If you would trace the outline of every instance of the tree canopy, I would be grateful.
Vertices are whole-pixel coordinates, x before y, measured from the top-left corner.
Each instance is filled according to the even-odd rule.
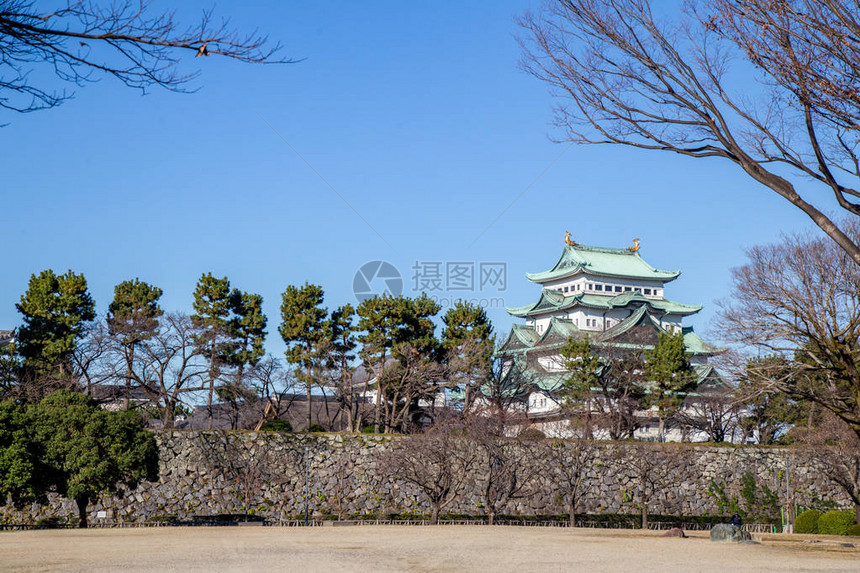
[[[46,469],[46,481],[60,494],[75,501],[79,510],[81,527],[87,527],[86,510],[89,502],[102,493],[116,493],[121,486],[134,489],[144,480],[157,480],[157,447],[153,435],[146,430],[137,412],[112,412],[101,409],[92,398],[69,390],[60,390],[43,399],[39,404],[31,407],[30,415],[39,457]]]
[[[852,215],[860,215],[858,136],[858,54],[860,50],[860,28],[855,0],[705,0],[654,4],[648,0],[547,0],[539,12],[522,17],[524,68],[548,85],[559,100],[556,119],[561,132],[557,139],[583,143],[611,143],[654,151],[667,151],[695,158],[718,158],[731,162],[755,181],[779,194],[808,216],[859,265],[860,244],[826,213],[833,202]]]
[[[126,0],[100,3],[84,0],[37,2],[30,0],[0,0],[0,107],[14,112],[28,112],[54,107],[72,97],[71,93],[53,88],[48,71],[61,81],[77,85],[99,80],[102,76],[112,76],[127,86],[144,91],[153,85],[173,91],[194,91],[187,85],[198,76],[198,72],[179,72],[180,56],[222,56],[244,62],[259,63],[287,63],[292,61],[276,58],[278,44],[267,47],[267,38],[256,33],[244,35],[231,30],[227,20],[217,21],[211,11],[205,11],[197,25],[184,26],[173,11],[153,12],[149,0]]]

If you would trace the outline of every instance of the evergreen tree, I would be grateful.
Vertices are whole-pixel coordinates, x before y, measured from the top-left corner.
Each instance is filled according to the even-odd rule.
[[[258,294],[246,293],[235,288],[231,295],[231,307],[232,315],[227,324],[227,334],[231,341],[222,355],[226,363],[236,366],[238,370],[237,379],[241,385],[243,368],[248,365],[256,365],[265,353],[264,346],[266,334],[267,318],[262,311],[263,297]]]
[[[336,389],[342,408],[347,412],[347,426],[356,431],[360,431],[360,427],[356,425],[359,417],[359,411],[360,405],[353,384],[353,371],[352,363],[355,358],[355,351],[357,344],[355,337],[356,328],[354,322],[355,310],[349,303],[332,311],[329,319],[326,324],[325,343],[325,364],[330,373],[330,377]]]
[[[112,412],[101,409],[91,397],[61,389],[39,402],[28,411],[41,462],[47,467],[41,478],[61,495],[76,502],[80,517],[80,527],[87,527],[86,511],[90,501],[104,493],[115,494],[122,485],[134,490],[142,480],[154,481],[158,476],[158,452],[154,436],[145,428],[138,412]]]
[[[695,387],[696,379],[688,358],[682,332],[671,334],[664,332],[660,332],[656,343],[653,348],[644,352],[645,364],[645,374],[647,381],[651,384],[647,399],[648,406],[657,406],[659,421],[659,441],[664,441],[665,421],[677,412],[680,408],[686,393]]]
[[[28,287],[16,307],[23,317],[24,324],[18,329],[17,350],[23,361],[22,377],[32,384],[44,377],[59,380],[61,385],[70,385],[73,370],[70,358],[78,340],[82,337],[87,322],[95,319],[95,304],[87,289],[87,283],[83,275],[70,272],[57,276],[52,270],[46,270],[31,276]],[[39,397],[45,393],[44,388],[34,384],[29,393]]]
[[[358,328],[362,333],[358,339],[362,346],[361,356],[377,381],[377,388],[374,421],[375,430],[379,431],[382,422],[384,405],[382,399],[386,394],[385,379],[382,375],[387,361],[391,356],[391,350],[396,344],[407,343],[411,346],[410,353],[417,353],[422,357],[437,357],[440,346],[435,336],[435,325],[432,319],[442,307],[424,294],[413,299],[408,297],[384,295],[367,299],[360,304],[357,310],[359,318]],[[365,382],[364,395],[367,391],[369,380]]]
[[[125,407],[128,408],[129,403],[136,348],[139,343],[151,337],[158,327],[158,319],[164,313],[158,303],[163,290],[136,278],[122,282],[114,287],[114,298],[109,306],[107,318],[108,330],[120,345],[126,365],[126,386]]]
[[[445,326],[442,336],[442,344],[446,352],[449,371],[456,378],[461,378],[463,382],[464,412],[469,412],[472,402],[472,391],[479,387],[489,374],[495,341],[493,327],[488,318],[485,310],[481,307],[459,299],[455,305],[448,310],[442,319]]]
[[[569,406],[572,401],[585,403],[585,416],[584,437],[588,439],[593,439],[592,417],[594,389],[599,386],[602,367],[599,357],[592,350],[588,335],[580,339],[570,338],[560,352],[564,360],[564,366],[570,373],[570,377],[565,381],[562,392],[565,399],[565,406]]]
[[[318,378],[322,364],[321,346],[325,338],[327,310],[323,305],[324,292],[321,286],[305,283],[301,288],[290,284],[282,295],[281,313],[282,321],[279,331],[287,347],[286,360],[300,369],[300,380],[306,385],[307,399],[307,428],[312,426],[312,389]]]
[[[209,426],[211,430],[212,404],[216,381],[220,375],[220,369],[227,340],[227,326],[232,306],[230,283],[227,277],[216,278],[210,273],[205,273],[199,279],[195,290],[193,306],[195,313],[191,317],[194,326],[199,329],[198,344],[204,351],[209,363],[208,374],[208,390],[207,406],[209,413]]]
[[[25,503],[39,500],[47,486],[40,482],[45,474],[33,437],[32,427],[27,418],[25,409],[11,400],[0,402],[0,500],[6,501],[10,496],[14,506],[18,507]]]
[[[263,299],[261,295],[245,293],[235,288],[231,294],[231,316],[226,325],[227,336],[230,340],[226,344],[221,357],[225,363],[236,368],[235,376],[232,382],[218,388],[219,399],[230,403],[232,407],[232,429],[238,428],[239,404],[243,401],[254,398],[256,393],[244,384],[244,373],[246,366],[255,366],[265,353],[264,347],[267,319],[262,310]]]

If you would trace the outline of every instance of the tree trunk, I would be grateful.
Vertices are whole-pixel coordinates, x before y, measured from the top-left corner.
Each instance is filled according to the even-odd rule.
[[[575,518],[575,514],[576,502],[574,498],[571,498],[569,505],[568,511],[569,515],[569,526],[572,528],[576,527]]]
[[[643,531],[648,529],[648,520],[647,503],[643,502],[640,504],[641,516],[641,523]]]
[[[306,384],[307,406],[307,430],[309,431],[312,424],[312,396],[311,373],[309,368],[307,375]]]
[[[87,509],[89,502],[89,496],[83,495],[75,498],[79,513],[79,528],[88,528],[87,513]]]
[[[489,509],[487,513],[488,523],[490,526],[494,525],[495,511],[494,509]]]
[[[431,525],[437,525],[438,523],[439,512],[440,510],[438,504],[433,503],[431,507]]]
[[[855,522],[856,524],[860,524],[860,504],[855,503],[854,508],[855,518]]]
[[[665,422],[664,418],[661,415],[658,419],[658,441],[661,443],[665,442],[664,432]]]
[[[586,404],[587,411],[586,413],[585,434],[585,438],[589,440],[593,439],[592,422],[592,399],[589,394]]]

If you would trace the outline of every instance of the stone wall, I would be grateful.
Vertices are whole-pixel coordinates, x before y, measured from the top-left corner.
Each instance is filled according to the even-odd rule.
[[[129,523],[156,519],[160,516],[189,520],[193,516],[251,512],[273,520],[288,519],[303,515],[305,500],[305,455],[308,459],[308,506],[312,515],[350,517],[373,514],[429,512],[426,500],[415,488],[387,477],[379,466],[381,453],[406,438],[348,434],[310,435],[238,432],[159,432],[160,478],[157,483],[145,483],[136,490],[120,496],[105,497],[90,505],[91,523]],[[782,448],[691,446],[692,456],[672,468],[669,482],[656,487],[648,506],[651,514],[704,515],[720,513],[716,501],[707,491],[712,483],[723,484],[730,495],[738,496],[742,474],[750,470],[758,483],[778,492],[782,501],[786,493],[785,469],[788,462],[790,479],[789,488],[797,503],[805,504],[814,499],[829,499],[848,507],[850,501],[815,468],[802,465],[793,450]],[[629,464],[621,461],[623,449],[651,452],[658,446],[641,442],[619,445],[598,443],[597,455],[590,467],[578,511],[584,513],[637,513],[633,496],[637,483]],[[524,515],[564,514],[566,510],[548,467],[541,470],[538,483],[526,497],[512,500],[501,513]],[[0,520],[27,523],[47,516],[77,517],[74,503],[53,496],[47,505],[36,505],[17,511],[9,507],[0,509]],[[470,475],[464,492],[444,512],[483,515],[480,495],[481,473]]]

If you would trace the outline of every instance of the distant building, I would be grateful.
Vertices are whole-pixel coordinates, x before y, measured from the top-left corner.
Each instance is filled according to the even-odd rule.
[[[1,350],[16,340],[16,330],[0,330],[0,350]]]
[[[526,381],[527,392],[522,401],[526,415],[548,434],[558,433],[559,424],[568,414],[562,411],[559,391],[569,377],[560,351],[570,338],[588,337],[597,355],[614,347],[652,348],[661,332],[683,334],[687,352],[696,374],[699,393],[725,389],[728,385],[708,362],[709,358],[724,351],[701,339],[691,328],[683,326],[683,319],[700,311],[701,305],[682,304],[665,298],[665,285],[678,277],[680,272],[655,269],[640,256],[638,239],[628,248],[609,248],[580,245],[571,240],[568,233],[560,258],[550,270],[526,275],[529,280],[541,286],[540,297],[536,303],[506,309],[512,316],[525,319],[525,324],[515,324],[497,354],[505,361],[506,377]],[[637,412],[640,424],[634,436],[644,439],[657,439],[657,421],[653,411]],[[667,428],[666,439],[701,438],[679,427]]]

